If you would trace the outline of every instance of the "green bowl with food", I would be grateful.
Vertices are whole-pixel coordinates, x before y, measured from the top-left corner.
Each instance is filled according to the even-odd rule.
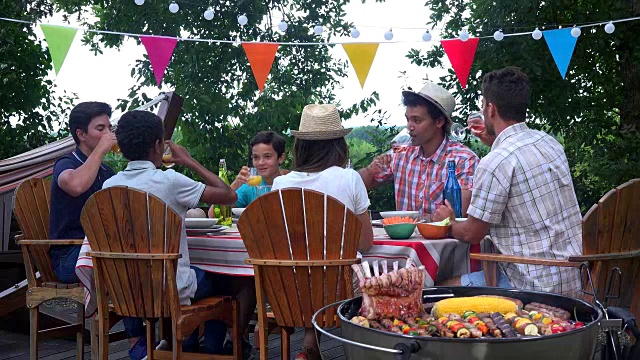
[[[415,231],[416,225],[415,223],[401,223],[397,224],[385,225],[384,229],[388,236],[393,239],[407,239],[411,237]]]

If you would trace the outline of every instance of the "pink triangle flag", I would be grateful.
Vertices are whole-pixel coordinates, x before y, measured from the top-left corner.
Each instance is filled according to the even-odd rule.
[[[478,38],[469,38],[466,42],[459,39],[441,40],[443,48],[449,59],[456,75],[461,84],[462,88],[466,88],[467,82],[479,40]]]
[[[157,85],[160,86],[165,72],[174,50],[177,43],[177,38],[153,36],[140,36],[140,39],[145,47],[156,79]]]

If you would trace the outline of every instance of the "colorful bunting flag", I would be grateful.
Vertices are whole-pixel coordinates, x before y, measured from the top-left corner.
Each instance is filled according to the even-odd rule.
[[[446,54],[450,61],[456,75],[461,84],[462,88],[466,88],[467,82],[479,40],[478,38],[469,38],[466,42],[459,39],[445,40],[441,40],[441,43]]]
[[[269,43],[253,43],[243,42],[242,44],[248,59],[260,92],[262,92],[273,63],[277,51],[279,47],[279,44]]]
[[[577,42],[577,37],[573,37],[571,34],[571,28],[563,28],[565,29],[548,30],[542,32],[553,58],[562,77],[564,79]]]
[[[77,32],[77,29],[68,27],[42,24],[40,26],[44,34],[53,63],[56,75],[58,74],[62,66],[71,45]]]
[[[362,88],[363,88],[374,59],[376,55],[379,43],[353,43],[349,44],[342,44],[344,51],[346,52],[360,82]]]
[[[145,47],[156,79],[157,85],[160,86],[166,69],[171,58],[177,43],[177,38],[153,36],[140,36],[141,41]]]

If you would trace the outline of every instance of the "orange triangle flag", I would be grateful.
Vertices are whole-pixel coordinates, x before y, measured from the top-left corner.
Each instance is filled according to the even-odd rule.
[[[269,43],[255,43],[243,42],[242,44],[250,64],[260,92],[264,90],[264,85],[270,72],[279,44]]]
[[[342,45],[349,58],[358,78],[362,88],[363,88],[378,48],[379,43],[351,43]]]
[[[478,44],[479,38],[475,37],[473,38],[469,38],[466,42],[459,39],[441,40],[441,44],[450,61],[455,73],[459,80],[463,89],[466,87],[471,68]]]

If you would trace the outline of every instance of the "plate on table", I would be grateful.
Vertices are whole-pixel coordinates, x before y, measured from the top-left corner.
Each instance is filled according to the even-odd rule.
[[[218,219],[214,218],[185,218],[185,227],[188,229],[210,229],[216,226]]]
[[[217,235],[224,232],[225,230],[229,229],[229,227],[220,225],[216,225],[212,228],[206,229],[186,229],[187,235],[190,236],[215,235]]]
[[[232,214],[237,217],[240,217],[245,209],[246,208],[232,208]]]
[[[409,217],[415,219],[417,219],[419,215],[419,211],[383,211],[385,212],[380,212],[380,214],[383,218],[398,217]]]
[[[371,222],[372,226],[377,227],[383,227],[382,220],[371,220]]]

